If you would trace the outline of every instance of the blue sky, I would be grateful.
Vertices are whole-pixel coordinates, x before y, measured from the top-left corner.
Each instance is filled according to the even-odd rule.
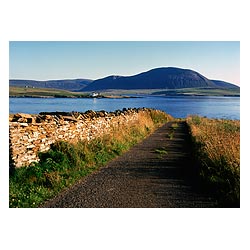
[[[9,68],[9,75],[10,79],[32,79],[37,80],[60,79],[81,78],[96,79],[111,75],[131,75],[135,74],[159,67],[178,67],[192,69],[211,79],[223,80],[240,85],[240,42],[180,42],[153,42],[128,42],[103,42],[99,41],[93,42],[24,42],[18,42],[14,41],[9,44],[10,53]]]

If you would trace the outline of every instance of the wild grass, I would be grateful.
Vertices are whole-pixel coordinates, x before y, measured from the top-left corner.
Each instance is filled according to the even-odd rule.
[[[156,150],[154,152],[158,154],[158,158],[161,159],[163,159],[164,156],[168,155],[168,152],[166,148],[165,147],[161,147],[161,148],[154,149]]]
[[[162,111],[151,110],[139,113],[140,119],[133,124],[121,127],[114,127],[112,133],[104,135],[91,141],[80,141],[73,143],[59,141],[53,144],[50,150],[39,154],[40,161],[30,166],[16,169],[10,174],[9,189],[9,207],[37,207],[47,200],[57,195],[61,190],[70,186],[83,177],[98,169],[112,159],[121,154],[153,132],[158,127],[173,118]]]
[[[187,122],[189,125],[193,141],[194,141],[194,153],[198,163],[197,165],[199,174],[204,185],[211,189],[217,196],[220,203],[224,206],[240,206],[240,121],[236,120],[212,119],[204,118],[197,116],[191,116],[187,118]]]

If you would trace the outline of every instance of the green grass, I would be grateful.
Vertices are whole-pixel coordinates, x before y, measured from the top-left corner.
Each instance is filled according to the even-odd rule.
[[[172,117],[163,112],[159,111],[151,111],[146,113],[140,114],[140,118],[138,122],[132,126],[124,126],[121,128],[117,128],[109,135],[105,135],[89,142],[85,141],[79,141],[73,144],[68,142],[59,141],[53,144],[50,150],[39,154],[40,161],[30,166],[16,169],[10,173],[9,188],[9,206],[13,208],[16,207],[37,207],[45,201],[57,195],[62,190],[70,186],[83,177],[91,173],[104,165],[113,158],[118,156],[143,139],[151,133],[163,123],[169,121]]]
[[[168,137],[171,141],[174,137],[174,131],[172,131],[167,135],[167,139]]]
[[[211,88],[185,88],[181,89],[173,89],[156,91],[151,94],[157,95],[161,95],[174,96],[178,95],[191,96],[195,95],[196,96],[239,96],[240,94],[240,89],[227,89],[217,88],[219,89]]]
[[[163,159],[163,157],[169,153],[167,152],[166,148],[158,148],[154,150],[154,152],[159,155],[157,156],[159,159]]]
[[[166,95],[175,96],[181,95],[190,96],[194,95],[201,96],[240,96],[240,89],[223,89],[201,88],[185,88],[181,89],[152,89],[118,90],[108,90],[102,91],[101,95],[102,94],[107,97],[117,98],[121,98],[120,94],[121,95],[134,95],[138,94],[151,95]],[[16,97],[76,97],[87,97],[89,94],[89,92],[73,92],[65,90],[48,88],[31,88],[19,87],[9,86],[9,96]]]
[[[34,88],[16,87],[10,86],[9,89],[9,96],[14,97],[72,97],[70,98],[77,97],[87,97],[87,95],[86,93],[76,92],[72,92],[65,90],[56,89],[48,88]]]
[[[43,201],[52,197],[65,187],[69,186],[76,180],[95,170],[95,166],[91,166],[91,161],[85,157],[81,161],[80,157],[84,154],[79,151],[84,144],[73,145],[65,142],[56,142],[47,153],[39,153],[40,162],[27,167],[16,169],[10,176],[10,198],[9,196],[10,207],[36,207]]]
[[[204,96],[239,96],[240,94],[240,89],[229,89],[217,88],[219,89],[211,88],[185,88],[181,89],[140,89],[124,90],[120,89],[108,90],[103,91],[102,94],[107,95],[134,95],[138,94],[147,95],[174,95],[172,96],[178,95],[193,96],[191,95]]]
[[[155,149],[155,152],[162,155],[163,154],[167,154],[168,153],[166,149],[164,148],[158,148],[160,149]]]
[[[76,144],[61,141],[54,144],[48,152],[39,154],[40,162],[27,167],[17,169],[10,175],[10,207],[36,207],[44,201],[54,196],[65,187],[68,187],[80,179],[104,165],[110,160],[125,151],[136,142],[135,138],[131,144],[127,141],[122,143],[115,140],[110,141],[103,138],[94,140],[90,143],[80,141]],[[139,134],[137,140],[139,140],[140,136]]]

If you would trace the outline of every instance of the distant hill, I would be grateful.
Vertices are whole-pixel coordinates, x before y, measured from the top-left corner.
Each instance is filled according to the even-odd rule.
[[[78,91],[82,89],[92,82],[92,80],[88,79],[73,79],[53,80],[42,81],[30,80],[26,80],[10,79],[9,81],[9,85],[12,86],[18,87],[43,88],[47,88],[60,89],[72,91]]]
[[[238,86],[228,83],[222,81],[214,80],[210,80],[204,76],[199,73],[192,70],[170,67],[166,67],[164,68],[158,68],[147,71],[136,75],[130,76],[110,76],[100,79],[96,80],[92,82],[82,89],[82,91],[97,91],[111,89],[169,89],[192,88],[239,88]]]
[[[213,81],[216,85],[217,87],[222,88],[226,88],[239,89],[239,88],[238,86],[231,83],[225,82],[226,81],[214,80],[210,80]]]
[[[9,85],[15,87],[42,88],[49,88],[80,92],[83,91],[89,92],[89,91],[116,90],[153,89],[173,89],[194,88],[235,89],[239,89],[239,87],[230,83],[218,80],[211,80],[207,78],[199,73],[189,69],[184,69],[172,67],[163,67],[154,69],[131,76],[117,76],[113,75],[98,80],[82,79],[74,79],[52,80],[43,81],[11,79],[9,81]]]

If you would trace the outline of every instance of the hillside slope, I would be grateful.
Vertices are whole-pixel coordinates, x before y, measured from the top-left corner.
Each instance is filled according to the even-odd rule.
[[[210,80],[213,82],[218,86],[216,87],[223,88],[228,88],[235,89],[239,89],[239,88],[238,86],[231,83],[225,82],[226,81],[214,80]]]
[[[92,82],[92,80],[86,79],[73,79],[53,80],[42,81],[30,80],[23,80],[15,79],[11,79],[9,80],[9,84],[10,86],[21,87],[25,87],[46,88],[61,89],[65,90],[74,91],[78,91],[82,89]]]
[[[169,89],[192,88],[219,88],[223,87],[226,88],[237,87],[237,86],[227,83],[220,81],[214,80],[210,80],[204,76],[199,73],[192,70],[170,67],[165,68],[158,68],[132,76],[109,76],[102,79],[95,80],[83,89],[83,91],[91,91],[111,89]]]
[[[82,90],[86,91],[90,91],[110,89],[168,89],[191,88],[196,88],[205,87],[216,88],[221,87],[217,83],[221,81],[215,81],[207,79],[207,78],[199,73],[192,70],[170,67],[165,68],[158,68],[132,76],[126,76],[128,77],[120,76],[109,76],[102,79],[95,80]],[[228,82],[228,85],[223,87],[229,87],[230,85]]]
[[[104,78],[95,80],[85,79],[74,79],[52,80],[43,81],[27,80],[19,80],[9,79],[9,85],[17,87],[46,88],[60,89],[64,90],[81,92],[82,91],[119,90],[152,89],[173,89],[196,88],[231,89],[239,89],[239,87],[233,84],[227,82],[216,80],[211,80],[197,72],[189,69],[184,69],[172,67],[163,67],[154,69],[131,76],[108,76]]]

